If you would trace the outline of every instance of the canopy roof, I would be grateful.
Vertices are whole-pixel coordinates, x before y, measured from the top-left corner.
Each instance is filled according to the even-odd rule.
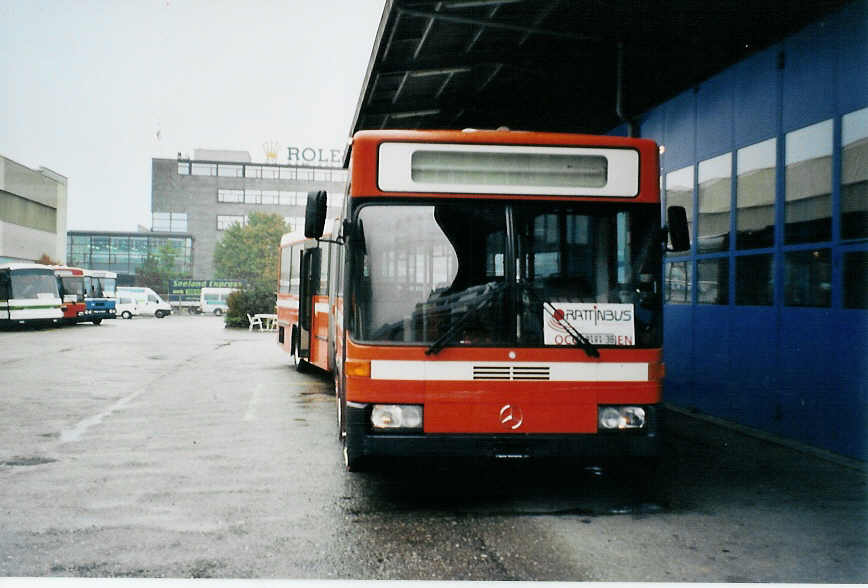
[[[387,0],[350,132],[365,129],[414,129],[495,128],[500,126],[541,131],[604,133],[620,125],[619,110],[627,120],[695,85],[744,58],[771,45],[847,3],[839,0],[770,0],[697,2],[693,0],[648,1],[644,0]]]

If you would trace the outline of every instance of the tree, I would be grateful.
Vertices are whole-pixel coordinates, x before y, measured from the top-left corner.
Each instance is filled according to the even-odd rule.
[[[253,284],[261,283],[273,291],[277,286],[279,259],[279,247],[281,238],[288,228],[282,216],[276,214],[250,213],[248,223],[244,226],[235,224],[226,229],[222,238],[216,245],[214,259],[216,278],[226,278],[241,279]]]
[[[183,277],[180,272],[175,271],[175,261],[178,253],[170,244],[166,243],[158,250],[157,256],[149,252],[146,258],[136,271],[136,285],[150,288],[162,296],[166,296],[168,292],[168,283],[170,279]]]
[[[227,327],[249,327],[248,314],[252,315],[260,313],[271,313],[275,312],[276,297],[274,290],[274,285],[261,282],[246,285],[242,288],[234,291],[229,295],[227,302],[227,310],[224,321]]]
[[[37,264],[48,265],[62,265],[60,261],[55,260],[48,255],[47,253],[43,253],[41,257],[36,261]]]

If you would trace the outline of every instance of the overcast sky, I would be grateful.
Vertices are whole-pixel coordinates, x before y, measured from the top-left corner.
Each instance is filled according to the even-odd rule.
[[[285,161],[287,146],[344,148],[385,0],[99,0],[0,0],[0,66],[3,86],[0,95],[0,154],[34,169],[44,166],[68,178],[68,228],[72,230],[132,230],[150,223],[151,158],[191,154],[195,148],[248,150],[254,161],[265,161],[264,144],[270,140],[281,145],[280,158]]]

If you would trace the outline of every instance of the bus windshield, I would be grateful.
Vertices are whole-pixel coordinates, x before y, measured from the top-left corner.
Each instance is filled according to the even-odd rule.
[[[11,298],[22,299],[49,298],[58,298],[58,291],[56,278],[53,272],[47,272],[36,269],[32,270],[25,269],[22,269],[11,272]]]
[[[662,342],[661,324],[659,210],[656,204],[548,203],[497,203],[475,200],[453,200],[441,203],[409,204],[404,206],[369,204],[360,209],[353,237],[357,242],[351,264],[354,277],[351,304],[353,337],[361,341],[470,346],[553,346],[576,345],[575,330],[597,347],[659,347]]]
[[[108,277],[100,277],[99,280],[102,291],[102,295],[108,297],[114,297],[116,290],[116,283],[117,279]]]
[[[78,301],[84,300],[85,292],[85,281],[83,276],[72,276],[70,277],[62,277],[61,280],[63,291],[63,295],[66,296],[74,295]]]

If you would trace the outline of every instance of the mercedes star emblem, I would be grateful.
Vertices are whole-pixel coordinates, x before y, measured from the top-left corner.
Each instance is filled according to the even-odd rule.
[[[502,427],[507,429],[514,430],[518,429],[522,425],[524,417],[522,410],[518,407],[510,404],[505,404],[500,411],[500,422]]]

